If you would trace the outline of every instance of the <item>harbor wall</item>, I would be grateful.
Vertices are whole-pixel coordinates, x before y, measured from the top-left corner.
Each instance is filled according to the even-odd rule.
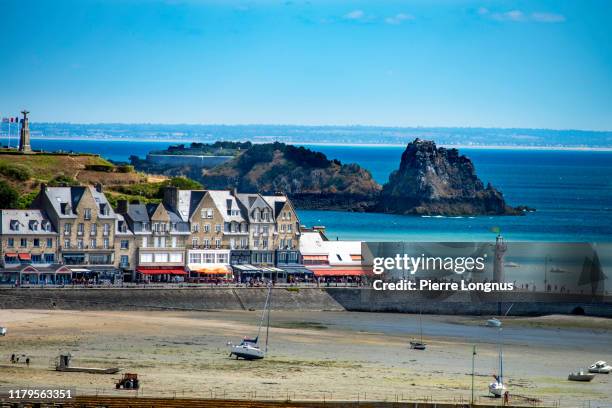
[[[438,292],[403,292],[377,291],[367,288],[273,288],[272,309],[285,310],[319,311],[323,310],[338,311],[388,312],[457,315],[502,315],[511,307],[509,315],[526,316],[553,314],[582,314],[590,316],[612,317],[612,301],[610,297],[586,301],[580,296],[526,293],[500,294],[477,294],[469,292],[459,292],[446,294]],[[0,309],[42,309],[105,310],[252,310],[262,309],[267,292],[266,288],[242,288],[209,287],[205,288],[12,288],[0,289]]]

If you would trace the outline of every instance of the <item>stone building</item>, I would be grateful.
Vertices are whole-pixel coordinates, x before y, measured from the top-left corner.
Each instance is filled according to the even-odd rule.
[[[185,270],[185,250],[186,240],[189,236],[189,224],[181,219],[179,215],[166,207],[164,203],[152,204],[132,204],[124,200],[119,202],[117,210],[124,218],[134,235],[134,243],[136,247],[135,258],[136,271],[141,279],[156,281],[163,281],[184,280],[188,274]]]
[[[57,264],[58,242],[58,235],[56,229],[43,211],[35,209],[20,210],[15,209],[0,210],[1,260],[0,283],[5,284],[31,283],[35,284],[44,283],[58,283],[65,280],[66,274],[62,272]]]
[[[59,236],[58,262],[67,266],[73,271],[73,277],[86,280],[108,279],[114,281],[118,276],[118,261],[115,257],[115,241],[116,215],[102,190],[101,184],[96,186],[48,187],[42,184],[40,193],[34,204],[47,214],[48,218],[55,227]]]

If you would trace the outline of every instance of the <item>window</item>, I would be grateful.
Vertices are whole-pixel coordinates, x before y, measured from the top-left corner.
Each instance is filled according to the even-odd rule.
[[[192,247],[197,247],[198,245],[198,238],[196,237],[197,238],[192,238]]]
[[[142,239],[142,247],[145,248],[147,247],[148,243],[148,238],[147,236],[143,236]]]
[[[103,241],[103,248],[105,249],[109,249],[110,243],[108,238],[104,238]]]
[[[207,238],[203,240],[203,246],[207,248],[210,247],[210,239]]]
[[[125,250],[129,248],[129,241],[127,240],[121,240],[120,243],[120,248]]]
[[[11,220],[10,225],[10,229],[15,231],[19,231],[19,222],[16,220]]]
[[[170,256],[170,262],[177,263],[182,263],[183,261],[183,254],[181,253],[171,253]]]
[[[86,208],[85,210],[84,208],[84,219],[86,220],[90,220],[91,218],[91,210],[90,208]]]
[[[90,225],[90,235],[95,236],[97,233],[97,224],[94,223]]]
[[[65,235],[69,235],[71,232],[71,225],[73,224],[66,223],[68,224],[64,224],[64,233]]]
[[[177,237],[172,237],[171,242],[171,246],[172,248],[176,248],[177,246]]]
[[[30,230],[35,231],[39,230],[38,229],[38,225],[39,225],[38,221],[34,220],[31,220],[29,224]]]
[[[217,262],[220,263],[229,263],[229,255],[226,253],[221,253],[219,254],[218,255]]]
[[[42,263],[42,255],[40,254],[33,254],[31,257],[32,264],[33,263]]]
[[[84,248],[84,244],[83,239],[78,239],[77,242],[77,247],[78,249],[82,249]]]
[[[107,224],[103,224],[103,235],[108,236],[110,233],[110,224],[106,223]]]
[[[192,223],[191,227],[191,231],[194,232],[198,232],[199,230],[199,223]]]
[[[53,247],[53,239],[51,238],[47,238],[46,241],[46,246],[49,248]]]
[[[290,249],[294,248],[293,247],[292,243],[292,239],[288,239],[287,242],[287,247]]]
[[[253,244],[254,248],[258,248],[259,246],[259,239],[254,239],[254,240]]]
[[[235,238],[231,238],[230,241],[230,247],[231,249],[235,249],[236,243],[236,242]]]
[[[246,238],[242,238],[240,242],[242,248],[244,249],[248,247],[248,240]]]
[[[281,226],[281,232],[284,233],[286,229],[286,227],[283,223]]]
[[[142,253],[144,254],[140,254],[140,263],[149,263],[153,262],[153,254],[149,253]]]
[[[221,233],[222,228],[221,224],[216,224],[215,227],[215,232],[219,233],[220,231]]]
[[[129,257],[126,255],[121,255],[120,260],[120,265],[121,267],[125,267],[129,266]]]
[[[8,238],[7,246],[8,245],[10,247],[14,247],[14,238]]]
[[[54,254],[44,254],[44,257],[45,263],[54,263],[55,259],[55,258]]]
[[[190,253],[189,256],[189,263],[201,263],[202,257],[200,253]]]
[[[96,239],[91,239],[90,243],[90,247],[92,248],[96,248],[97,244],[97,243]]]
[[[281,249],[284,248],[285,248],[285,239],[281,239],[280,241],[280,245]]]
[[[221,248],[221,239],[215,239],[215,244],[216,248]]]
[[[64,248],[69,248],[71,247],[71,243],[70,239],[65,239],[64,242]]]
[[[293,225],[289,224],[287,226],[287,232],[290,233],[292,232],[292,226]]]
[[[203,263],[214,263],[214,254],[210,253],[207,253],[203,254]]]
[[[84,230],[85,228],[84,223],[79,223],[77,229],[77,233],[78,235],[82,235],[84,234]]]
[[[207,218],[213,218],[213,210],[211,209],[207,209]]]
[[[20,246],[23,247],[27,247],[27,239],[25,238],[21,238],[20,241]]]
[[[209,224],[205,224],[204,227],[204,232],[209,233],[211,229],[211,225]]]
[[[263,232],[264,234],[268,234],[269,232],[269,227],[270,226],[267,225],[263,226]]]
[[[168,261],[168,253],[155,253],[154,256],[154,261],[157,262],[167,263]]]
[[[262,242],[262,247],[263,249],[267,249],[268,247],[268,239],[263,239]]]

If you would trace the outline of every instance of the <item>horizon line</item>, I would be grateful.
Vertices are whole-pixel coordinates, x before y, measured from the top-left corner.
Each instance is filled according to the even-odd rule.
[[[74,122],[62,121],[58,122],[42,121],[29,121],[30,124],[84,125],[88,126],[99,125],[136,125],[159,126],[212,126],[225,127],[251,127],[258,126],[281,127],[312,128],[367,128],[390,129],[458,129],[481,130],[535,130],[546,131],[569,132],[573,131],[597,133],[612,133],[612,129],[603,130],[571,128],[533,127],[519,127],[515,126],[509,127],[477,126],[453,126],[443,125],[439,126],[405,125],[382,125],[360,124],[324,124],[314,125],[283,123],[236,123],[232,124],[222,123],[187,123],[183,122],[175,123],[149,122]]]

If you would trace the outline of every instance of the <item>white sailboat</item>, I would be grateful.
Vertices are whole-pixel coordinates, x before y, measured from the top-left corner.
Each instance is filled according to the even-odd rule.
[[[499,375],[494,375],[495,381],[489,384],[489,392],[496,398],[502,397],[507,390],[507,388],[503,381],[503,359],[502,336],[501,337],[502,331],[500,327],[499,332],[499,342],[498,340],[499,348]]]
[[[264,307],[261,318],[257,336],[254,338],[249,338],[245,337],[240,344],[236,345],[228,341],[228,345],[230,348],[230,357],[235,356],[237,359],[242,358],[248,360],[263,359],[267,353],[270,321],[270,306],[272,287],[271,283],[270,283]],[[266,333],[265,348],[262,350],[258,343],[264,321],[264,319],[267,315]]]
[[[420,341],[410,341],[410,348],[412,349],[419,350],[423,351],[426,350],[426,343],[423,342],[423,338],[422,317],[422,312],[421,310],[419,315],[420,329]]]

